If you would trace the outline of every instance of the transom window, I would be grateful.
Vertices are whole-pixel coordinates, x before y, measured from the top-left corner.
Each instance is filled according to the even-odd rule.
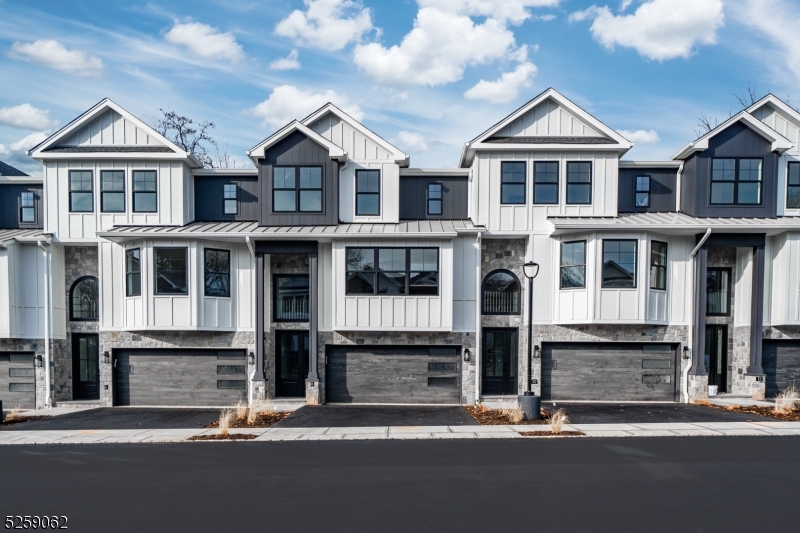
[[[237,190],[237,184],[223,184],[223,214],[232,214],[234,215],[238,213]]]
[[[567,193],[566,204],[591,204],[592,174],[592,166],[591,162],[575,161],[567,162]]]
[[[96,321],[99,317],[98,290],[98,278],[90,276],[87,276],[77,279],[72,286],[70,293],[70,320],[75,321]]]
[[[188,264],[187,260],[188,252],[188,248],[154,248],[155,278],[155,294],[188,294]]]
[[[651,241],[651,248],[650,271],[650,289],[666,290],[667,278],[667,243],[656,241]]]
[[[440,216],[443,214],[443,191],[442,184],[438,183],[429,183],[427,187],[427,215]]]
[[[19,223],[35,223],[36,216],[34,202],[34,193],[32,192],[23,191],[20,195],[20,200]]]
[[[322,167],[316,166],[293,166],[289,167],[273,167],[273,212],[322,212]]]
[[[125,189],[124,185],[125,179],[125,175],[124,171],[116,170],[111,171],[101,171],[101,212],[125,212]]]
[[[603,240],[603,255],[602,288],[636,288],[636,266],[637,244],[637,240]]]
[[[501,204],[525,204],[526,162],[501,162]]]
[[[800,162],[789,162],[787,166],[787,208],[800,208]]]
[[[356,170],[356,215],[361,216],[380,215],[380,171],[376,170]]]
[[[586,241],[576,241],[574,242],[565,242],[561,244],[561,252],[560,285],[561,289],[585,288],[586,284],[585,270],[586,268]]]
[[[438,248],[347,248],[346,283],[346,294],[413,295],[438,295],[439,282]]]
[[[83,171],[71,170],[69,173],[69,208],[71,212],[93,212],[93,180],[91,171]]]
[[[718,159],[714,158],[712,162],[711,191],[711,205],[761,205],[762,167],[762,159]]]
[[[204,276],[205,296],[218,297],[230,297],[230,252],[227,250],[204,248]]]
[[[157,178],[156,171],[147,170],[143,171],[133,171],[133,212],[157,212]]]
[[[520,299],[521,287],[518,279],[512,272],[505,270],[497,270],[487,275],[483,282],[482,293],[482,314],[489,315],[495,315],[520,314]]]
[[[731,281],[731,268],[707,268],[707,306],[706,315],[711,316],[730,316]]]
[[[636,176],[635,207],[650,207],[650,176]]]
[[[558,171],[559,169],[557,161],[541,161],[539,162],[534,162],[534,204],[558,204]]]
[[[141,253],[139,248],[134,248],[136,249],[126,250],[126,257],[125,268],[126,276],[126,297],[141,296]]]

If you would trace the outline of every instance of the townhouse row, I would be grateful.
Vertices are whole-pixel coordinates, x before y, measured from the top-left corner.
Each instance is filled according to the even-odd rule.
[[[411,168],[409,156],[331,104],[282,128],[247,152],[254,169],[211,169],[110,100],[103,100],[28,152],[42,164],[42,178],[0,175],[0,401],[33,408],[81,400],[108,406],[221,406],[252,398],[305,398],[308,403],[392,403],[471,404],[488,398],[515,396],[530,387],[546,400],[679,402],[707,397],[710,384],[725,393],[774,396],[800,377],[800,114],[771,94],[680,150],[668,161],[625,161],[632,143],[551,88],[465,144],[457,168]]]

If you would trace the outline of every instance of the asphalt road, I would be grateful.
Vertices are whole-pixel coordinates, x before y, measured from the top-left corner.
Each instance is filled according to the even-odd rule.
[[[66,515],[70,531],[146,531],[407,532],[411,531],[644,532],[711,532],[794,531],[797,526],[797,483],[800,478],[800,439],[792,437],[579,439],[234,443],[193,443],[170,445],[3,446],[0,450],[0,515]]]

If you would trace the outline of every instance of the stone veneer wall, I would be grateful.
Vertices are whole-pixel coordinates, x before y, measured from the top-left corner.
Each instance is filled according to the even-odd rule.
[[[731,269],[731,278],[730,312],[728,316],[706,316],[706,325],[726,325],[728,331],[727,346],[726,391],[734,393],[743,381],[743,375],[749,363],[749,327],[734,327],[734,320],[736,305],[736,298],[735,285],[738,275],[736,264],[736,247],[709,247],[707,266],[709,268],[723,267]],[[705,347],[699,348],[704,351]]]

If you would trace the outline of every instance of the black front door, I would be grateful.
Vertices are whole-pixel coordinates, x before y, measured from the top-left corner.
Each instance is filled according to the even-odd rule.
[[[709,385],[718,385],[718,392],[726,392],[727,374],[727,347],[728,341],[727,326],[723,325],[707,325],[706,328],[704,361],[708,377],[708,381]]]
[[[305,397],[305,382],[309,369],[309,331],[277,331],[276,336],[276,397]]]
[[[72,339],[73,385],[73,400],[95,400],[100,398],[99,380],[99,338],[97,334],[73,334]]]
[[[502,395],[517,394],[517,369],[518,331],[514,329],[483,329],[483,338],[482,391],[483,395]]]

